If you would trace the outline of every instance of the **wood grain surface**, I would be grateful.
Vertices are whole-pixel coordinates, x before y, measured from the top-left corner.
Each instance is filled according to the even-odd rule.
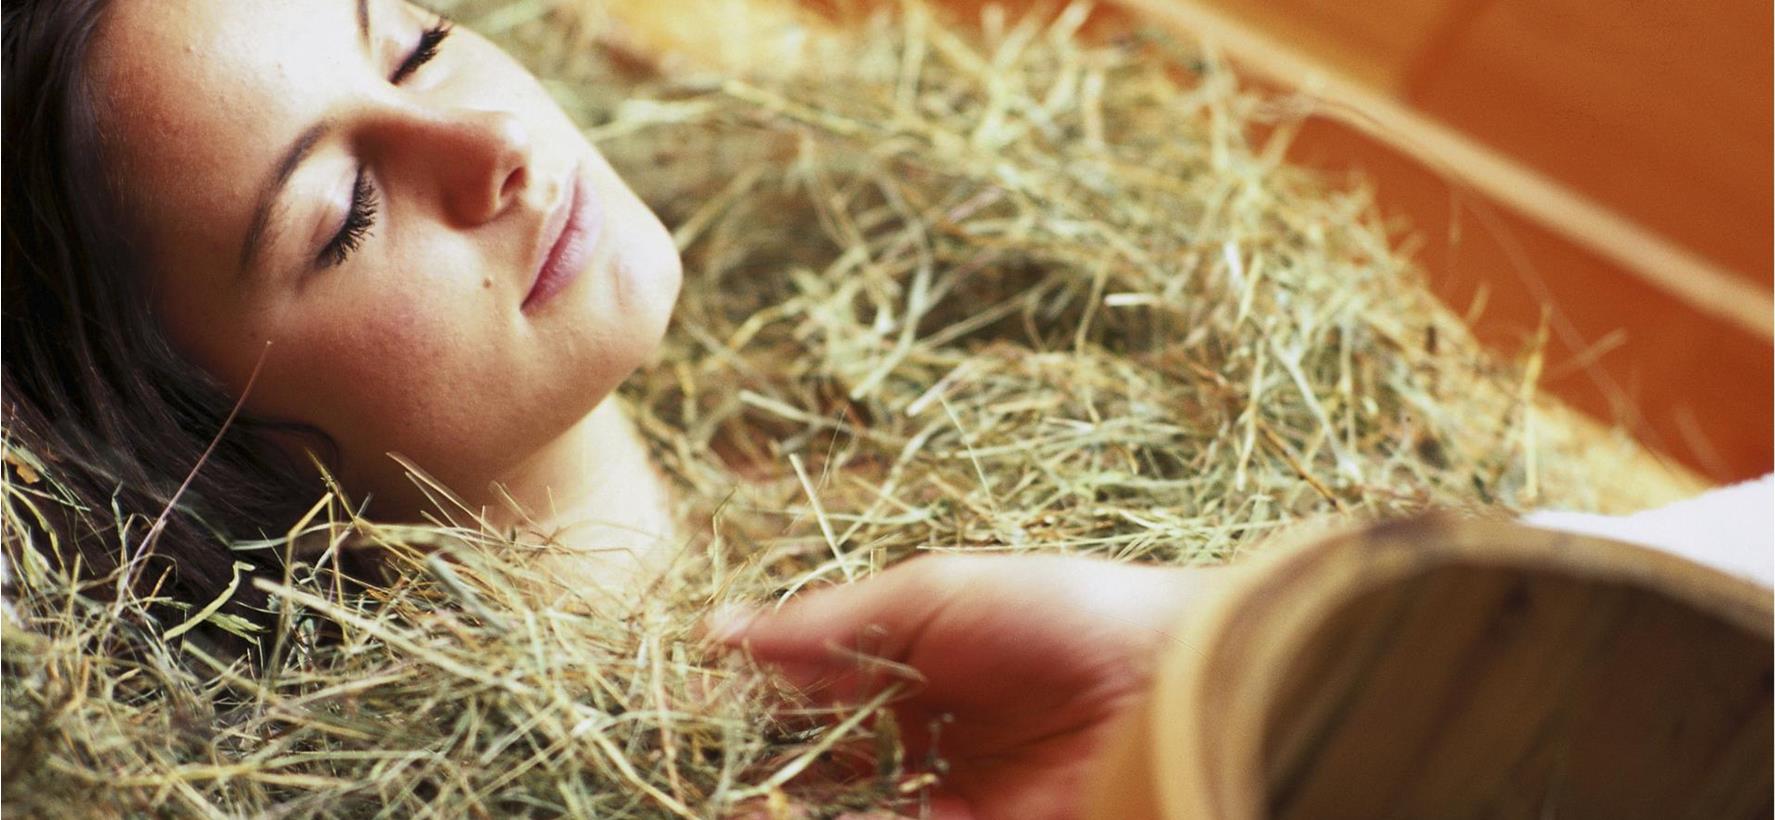
[[[1094,817],[1188,819],[1449,817],[1726,818],[1767,816],[1771,808],[1771,597],[1768,589],[1656,551],[1501,522],[1429,517],[1297,540],[1233,570],[1243,574],[1187,615],[1155,678],[1153,694],[1109,740],[1091,791]]]

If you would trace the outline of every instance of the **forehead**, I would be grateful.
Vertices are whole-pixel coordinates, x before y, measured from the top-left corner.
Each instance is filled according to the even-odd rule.
[[[359,52],[355,0],[118,0],[111,5],[93,43],[89,69],[104,134],[105,160],[129,212],[140,216],[154,250],[176,253],[226,251],[229,238],[238,243],[261,184],[290,140],[333,107]]]

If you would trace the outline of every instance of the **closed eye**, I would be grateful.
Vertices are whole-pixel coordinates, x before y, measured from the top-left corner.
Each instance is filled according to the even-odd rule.
[[[343,265],[368,236],[375,223],[378,207],[377,192],[366,168],[360,165],[353,184],[351,200],[346,217],[340,228],[322,250],[317,261],[322,269]],[[401,63],[390,77],[391,83],[398,84],[436,57],[453,27],[448,20],[442,19],[422,33],[416,47]]]
[[[340,229],[321,252],[318,262],[322,268],[341,266],[367,237],[374,223],[378,205],[376,192],[364,168],[360,166],[353,185],[352,195],[346,218]]]
[[[391,83],[399,84],[420,68],[437,56],[443,43],[452,31],[452,25],[447,19],[440,19],[437,23],[423,32],[416,47],[396,69],[390,78]]]

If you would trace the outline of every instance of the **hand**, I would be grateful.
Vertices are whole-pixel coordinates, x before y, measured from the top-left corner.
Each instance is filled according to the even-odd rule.
[[[913,762],[933,753],[948,765],[934,789],[933,815],[960,818],[1057,818],[1078,816],[1091,758],[1119,711],[1145,694],[1158,654],[1173,641],[1168,631],[1217,570],[1144,567],[1098,560],[1052,556],[949,556],[913,559],[856,585],[824,589],[794,599],[777,611],[728,612],[711,620],[710,640],[746,649],[815,696],[854,702],[907,677],[891,673],[896,663],[914,669],[924,681],[891,705]],[[864,655],[893,663],[862,663]]]

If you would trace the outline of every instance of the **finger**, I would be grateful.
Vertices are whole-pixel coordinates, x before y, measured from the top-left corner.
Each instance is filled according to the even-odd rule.
[[[904,663],[923,632],[955,598],[986,558],[944,556],[913,559],[865,581],[807,592],[774,609],[729,610],[711,617],[709,640],[747,650],[754,659],[774,667],[787,682],[823,701],[859,703],[897,682],[906,690],[922,689],[925,677]]]
[[[973,563],[983,559],[947,556],[918,558],[892,568],[862,582],[804,593],[774,609],[719,612],[710,627],[709,639],[729,645],[746,647],[757,659],[774,663],[803,663],[826,664],[851,661],[862,655],[900,662],[924,626],[935,616],[974,570]]]

